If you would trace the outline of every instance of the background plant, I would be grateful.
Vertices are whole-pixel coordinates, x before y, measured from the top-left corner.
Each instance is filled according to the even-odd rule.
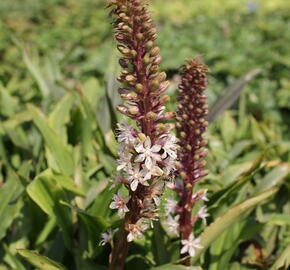
[[[116,92],[115,78],[119,71],[115,64],[111,34],[103,1],[5,1],[0,4],[1,31],[0,36],[0,103],[0,161],[1,171],[0,205],[1,269],[34,269],[20,255],[27,257],[41,269],[39,259],[57,269],[62,267],[22,249],[17,255],[16,248],[35,250],[64,265],[69,269],[106,269],[109,247],[99,247],[100,234],[108,228],[119,224],[119,217],[108,208],[115,190],[107,190],[108,181],[115,167],[115,148],[116,144],[112,130],[119,117],[113,109],[119,102]],[[153,3],[153,15],[157,21],[160,34],[159,45],[163,59],[162,68],[166,70],[172,80],[170,109],[174,109],[177,72],[176,68],[188,57],[203,54],[204,61],[211,69],[209,89],[209,107],[213,107],[217,98],[225,88],[235,93],[246,80],[245,75],[257,68],[261,70],[259,74],[246,84],[238,101],[229,108],[220,112],[217,119],[210,123],[208,135],[209,145],[208,168],[211,172],[198,188],[209,190],[209,202],[207,206],[211,215],[210,223],[231,208],[226,217],[232,219],[232,212],[239,213],[240,221],[226,228],[221,225],[222,231],[210,231],[212,242],[209,249],[194,263],[208,269],[287,269],[289,254],[289,85],[289,7],[285,1],[260,1],[257,9],[249,9],[245,2],[239,1],[239,6],[228,1],[219,2],[218,7],[209,4],[205,9],[191,1],[180,1],[172,3],[170,10],[160,8],[160,0]],[[127,269],[146,269],[178,261],[179,241],[166,231],[165,225],[156,224],[154,233],[148,233],[144,239],[133,244],[127,262]],[[237,204],[246,211],[242,214],[232,207]],[[261,199],[268,203],[256,206]],[[262,256],[256,256],[255,251],[262,251]],[[279,191],[268,190],[273,187],[279,187]],[[175,196],[169,190],[165,196]],[[266,156],[259,158],[266,149]],[[176,267],[166,265],[165,269]],[[257,198],[247,202],[250,197]],[[257,195],[264,191],[264,196]]]

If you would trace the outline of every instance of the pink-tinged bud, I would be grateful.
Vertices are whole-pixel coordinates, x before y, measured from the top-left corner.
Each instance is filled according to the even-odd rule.
[[[152,65],[149,70],[150,72],[150,74],[154,74],[158,72],[159,70],[159,65]]]
[[[169,102],[170,100],[170,96],[168,95],[163,95],[160,99],[160,103],[163,105]]]
[[[173,120],[175,116],[175,113],[173,112],[166,112],[164,115],[163,120]]]
[[[156,47],[152,49],[150,53],[150,57],[154,57],[157,56],[160,50],[159,47]]]
[[[126,106],[120,105],[115,108],[121,113],[126,115],[127,113],[128,115],[128,108]]]
[[[155,65],[159,65],[162,59],[162,57],[160,56],[156,56],[153,61],[153,62]]]
[[[158,74],[158,75],[154,78],[160,82],[166,81],[165,80],[167,76],[165,72],[162,72]]]
[[[130,106],[128,107],[128,111],[131,115],[135,115],[139,114],[139,108],[136,106]]]
[[[149,40],[151,41],[148,41],[145,45],[145,46],[147,50],[152,48],[153,44],[154,45],[153,41]]]
[[[127,82],[132,82],[136,81],[136,78],[132,75],[127,75],[125,78]]]

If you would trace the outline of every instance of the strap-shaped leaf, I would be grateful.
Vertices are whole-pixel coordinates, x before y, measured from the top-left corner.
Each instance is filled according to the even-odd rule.
[[[40,270],[66,270],[66,268],[62,265],[40,254],[35,251],[23,249],[17,249],[18,253],[27,261],[36,267]]]
[[[282,269],[290,269],[288,268],[290,265],[290,242],[287,247],[285,249],[280,255],[276,261],[273,265],[270,270],[277,270],[281,268],[281,267],[285,267]]]
[[[204,247],[201,249],[197,249],[195,255],[192,259],[192,263],[196,262],[199,257],[210,245],[214,241],[220,236],[223,231],[224,231],[235,222],[239,220],[245,212],[263,201],[274,195],[278,190],[278,188],[273,188],[266,191],[239,204],[231,208],[218,218],[206,228],[200,237],[201,239],[201,245]]]
[[[51,154],[56,163],[61,171],[62,172],[67,175],[71,175],[73,173],[74,165],[72,156],[67,147],[61,140],[50,125],[47,119],[44,115],[38,108],[31,104],[29,105],[33,118],[33,120],[36,125],[40,131]]]
[[[249,72],[227,87],[217,99],[211,108],[211,109],[208,116],[208,122],[212,122],[217,119],[219,115],[220,115],[226,110],[231,107],[238,98],[246,84],[250,81],[261,72],[261,71],[262,70],[257,68]]]

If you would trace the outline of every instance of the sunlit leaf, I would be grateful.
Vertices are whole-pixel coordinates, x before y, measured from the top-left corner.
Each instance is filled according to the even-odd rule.
[[[17,249],[18,252],[23,258],[36,267],[40,270],[65,270],[66,268],[60,264],[40,254],[35,251],[22,249]]]

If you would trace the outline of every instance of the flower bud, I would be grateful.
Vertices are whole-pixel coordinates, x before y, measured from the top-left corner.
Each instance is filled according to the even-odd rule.
[[[157,118],[157,114],[151,111],[147,113],[146,116],[148,119],[152,120],[156,120]]]
[[[137,135],[139,140],[141,141],[139,142],[144,142],[146,139],[146,135],[143,133],[138,133],[138,135]]]
[[[123,114],[127,114],[128,112],[128,108],[126,106],[120,105],[115,108],[119,111],[119,112]]]
[[[157,56],[160,50],[159,47],[155,47],[151,50],[150,55],[150,57],[154,57]]]
[[[160,99],[160,103],[163,104],[165,104],[169,102],[170,100],[170,96],[168,95],[163,95]]]
[[[127,75],[125,78],[127,82],[131,82],[136,81],[136,78],[132,75]]]
[[[154,44],[153,41],[149,40],[151,41],[149,41],[145,44],[145,48],[148,50],[151,49]]]
[[[135,86],[136,91],[139,93],[143,91],[144,89],[143,85],[139,83],[138,82]]]
[[[129,113],[133,115],[137,115],[139,112],[139,108],[136,106],[129,106],[128,109]]]
[[[150,84],[151,90],[153,91],[158,89],[159,87],[160,82],[157,80],[152,80]]]

